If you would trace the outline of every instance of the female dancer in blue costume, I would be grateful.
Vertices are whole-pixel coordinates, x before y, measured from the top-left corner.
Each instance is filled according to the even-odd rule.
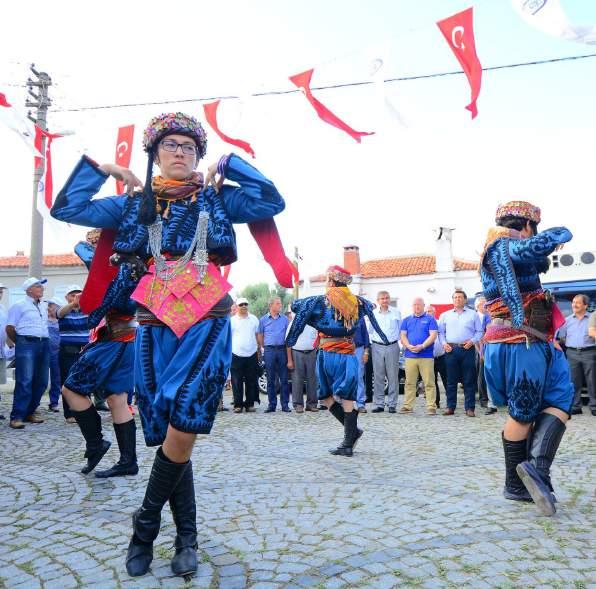
[[[74,363],[69,369],[61,391],[68,404],[86,442],[85,456],[88,462],[80,472],[87,474],[93,471],[110,447],[111,443],[103,439],[101,419],[91,399],[92,394],[107,401],[112,417],[114,429],[120,452],[120,460],[109,469],[94,473],[97,478],[106,478],[115,476],[136,475],[138,471],[136,451],[136,423],[128,408],[127,393],[134,385],[134,344],[136,325],[134,318],[136,304],[130,298],[134,288],[128,276],[129,267],[121,266],[117,275],[111,282],[100,305],[87,316],[87,326],[92,330],[92,343],[86,345]],[[81,242],[74,249],[89,270],[96,248],[89,242]]]
[[[327,289],[325,295],[309,297],[292,302],[292,311],[296,314],[286,340],[287,347],[291,348],[307,324],[319,330],[319,351],[317,356],[318,398],[344,427],[344,439],[338,448],[329,451],[333,454],[352,457],[354,447],[364,432],[357,427],[358,412],[354,408],[358,384],[358,361],[354,352],[353,335],[359,320],[366,315],[385,343],[388,343],[373,314],[373,306],[368,300],[352,294],[348,287],[353,279],[348,271],[338,266],[331,266],[327,271]],[[339,398],[342,402],[336,402],[335,397]]]
[[[525,201],[512,201],[497,208],[496,227],[489,230],[481,262],[481,278],[491,320],[485,335],[485,375],[492,401],[499,406],[507,405],[509,414],[502,436],[506,467],[505,498],[520,501],[534,501],[541,515],[555,514],[555,499],[550,477],[550,468],[566,428],[565,423],[569,418],[574,393],[567,362],[562,352],[553,345],[553,338],[557,325],[557,310],[548,292],[543,291],[538,274],[548,269],[548,255],[572,239],[572,234],[562,226],[537,233],[541,209]]]
[[[98,165],[86,157],[81,160],[58,197],[52,213],[58,219],[77,224],[116,230],[113,246],[120,264],[136,266],[140,260],[148,266],[137,285],[132,298],[138,302],[135,359],[135,376],[141,420],[147,446],[158,446],[143,503],[133,516],[133,534],[128,548],[126,567],[132,577],[148,572],[153,556],[153,543],[159,532],[162,507],[169,500],[177,531],[172,569],[176,575],[192,575],[197,569],[196,512],[191,456],[196,435],[210,433],[231,362],[231,337],[229,315],[232,301],[228,293],[231,287],[221,277],[218,267],[235,261],[237,257],[233,223],[245,223],[269,219],[283,210],[284,202],[274,185],[256,169],[234,154],[223,157],[209,168],[205,179],[194,170],[206,151],[206,134],[196,119],[182,113],[169,113],[154,118],[144,132],[144,147],[148,154],[147,174],[142,196],[133,190],[144,186],[131,171],[112,164]],[[124,182],[128,195],[91,200],[110,175]],[[153,178],[153,164],[159,167],[161,175]],[[235,182],[236,186],[223,183],[225,178]]]

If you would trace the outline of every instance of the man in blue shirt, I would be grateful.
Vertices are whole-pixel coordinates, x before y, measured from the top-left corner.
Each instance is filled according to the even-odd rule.
[[[581,401],[581,390],[584,378],[587,386],[591,414],[596,417],[596,342],[594,338],[589,336],[589,323],[590,315],[587,311],[589,300],[588,296],[584,294],[577,294],[572,301],[572,308],[573,314],[567,317],[564,325],[559,329],[558,338],[565,343],[567,358],[575,391],[571,414],[582,414]]]
[[[263,356],[265,365],[267,381],[268,407],[264,413],[276,412],[277,400],[275,384],[278,377],[280,382],[280,399],[283,412],[290,412],[289,403],[289,394],[287,356],[285,341],[289,322],[287,317],[281,313],[282,304],[280,297],[273,297],[269,302],[269,312],[260,318],[257,337],[260,348],[264,350]]]
[[[475,344],[480,341],[483,333],[480,319],[475,311],[466,307],[467,295],[463,290],[456,290],[452,297],[454,308],[445,312],[440,316],[438,324],[439,330],[439,337],[445,351],[445,359],[447,371],[447,407],[442,415],[454,415],[457,403],[457,388],[458,382],[463,382],[465,402],[465,411],[467,416],[475,418],[475,400],[477,381],[475,361]]]
[[[404,403],[399,413],[412,413],[416,395],[416,389],[418,377],[422,378],[425,388],[427,415],[435,415],[436,413],[433,348],[438,332],[438,326],[436,320],[430,315],[424,312],[424,300],[418,296],[412,303],[413,314],[405,318],[401,325],[401,342],[405,349],[405,368],[406,378]]]
[[[37,412],[41,398],[48,385],[49,367],[49,341],[47,304],[42,301],[44,289],[43,285],[47,280],[30,277],[21,285],[27,296],[9,309],[6,328],[7,337],[14,343],[16,364],[14,397],[9,426],[14,429],[23,429],[26,421],[32,423],[40,423],[44,421]]]

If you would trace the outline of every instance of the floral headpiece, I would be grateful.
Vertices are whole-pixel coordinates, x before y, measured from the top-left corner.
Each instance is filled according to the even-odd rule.
[[[539,207],[535,206],[528,202],[524,201],[512,201],[499,206],[496,212],[496,220],[509,216],[520,217],[540,224],[541,216],[541,211]]]
[[[201,124],[192,116],[179,112],[174,113],[164,113],[152,119],[144,132],[143,140],[143,144],[145,151],[149,152],[157,143],[161,138],[167,134],[177,133],[189,136],[194,140],[197,146],[197,151],[199,159],[203,158],[206,154],[207,142],[206,134]]]
[[[327,276],[339,283],[346,284],[350,284],[352,281],[352,277],[350,273],[344,268],[337,265],[329,267],[326,272]]]

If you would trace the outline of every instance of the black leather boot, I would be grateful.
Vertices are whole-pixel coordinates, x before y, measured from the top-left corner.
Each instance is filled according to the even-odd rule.
[[[138,468],[136,452],[136,425],[134,419],[122,424],[113,424],[114,429],[120,452],[120,459],[115,465],[106,470],[96,472],[95,476],[99,478],[105,478],[117,476],[134,475],[138,474]]]
[[[504,497],[509,500],[531,502],[532,498],[516,471],[517,465],[527,460],[527,440],[515,441],[506,440],[502,432],[502,439],[505,461],[505,473],[506,477],[503,492]]]
[[[352,411],[350,412],[345,412],[344,417],[344,439],[340,446],[334,450],[330,450],[330,453],[334,455],[350,457],[353,455],[353,451],[354,443],[357,439],[357,431],[358,433],[357,425],[358,411]]]
[[[338,402],[334,402],[334,403],[329,409],[330,413],[344,426],[344,420],[345,412],[342,405]],[[352,448],[355,448],[358,442],[364,433],[363,430],[356,428],[356,436],[352,446]]]
[[[171,569],[176,576],[183,576],[194,575],[197,570],[197,534],[195,493],[193,477],[192,462],[189,461],[187,468],[170,498],[169,502],[177,532],[175,540],[175,554],[171,561]]]
[[[83,411],[71,411],[77,423],[86,442],[86,450],[84,456],[87,460],[86,466],[81,469],[81,473],[87,474],[94,469],[111,446],[110,442],[103,439],[102,430],[101,419],[95,407],[92,404],[89,408]]]
[[[153,466],[142,505],[133,515],[133,535],[129,544],[126,559],[126,568],[129,576],[140,576],[147,573],[153,558],[153,543],[159,533],[161,518],[161,512],[164,505],[169,499],[184,473],[189,463],[174,463],[167,459],[160,448],[156,453]]]
[[[551,516],[556,512],[555,501],[550,476],[550,469],[566,428],[565,424],[557,416],[547,413],[541,413],[536,420],[528,442],[528,460],[518,465],[516,470],[522,481],[531,495],[538,510],[542,515]]]

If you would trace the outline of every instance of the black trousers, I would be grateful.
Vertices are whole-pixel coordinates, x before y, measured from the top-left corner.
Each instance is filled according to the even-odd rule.
[[[484,359],[480,357],[480,354],[476,350],[476,360],[477,382],[477,386],[479,394],[479,402],[482,407],[487,407],[489,399],[486,381],[484,373]]]
[[[436,404],[438,408],[440,405],[440,395],[438,383],[438,376],[440,375],[443,387],[446,391],[447,387],[447,372],[445,362],[445,355],[434,357],[434,372],[435,376],[436,396]]]
[[[63,344],[61,343],[59,351],[59,364],[60,368],[61,382],[64,383],[72,366],[78,359],[81,351],[86,344],[81,345],[69,344]],[[63,414],[65,419],[74,416],[68,404],[62,395]]]
[[[230,374],[231,372],[231,379],[234,403],[234,408],[253,407],[255,402],[258,389],[258,366],[257,353],[251,356],[247,357],[236,356],[233,353]]]

